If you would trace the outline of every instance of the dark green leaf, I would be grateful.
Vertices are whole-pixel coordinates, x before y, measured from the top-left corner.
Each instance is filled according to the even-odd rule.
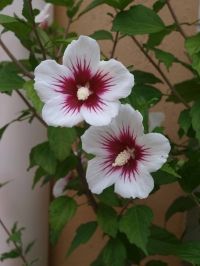
[[[165,164],[160,170],[152,174],[154,178],[155,184],[160,185],[169,184],[178,181],[181,177],[169,164]]]
[[[135,0],[105,0],[104,2],[109,5],[115,8],[122,10],[132,2]]]
[[[15,71],[8,71],[6,67],[5,66],[1,66],[0,69],[0,81],[1,79],[0,86],[0,92],[12,92],[12,90],[16,89],[20,89],[22,88],[25,81],[24,80],[24,79],[19,76],[18,75]]]
[[[190,79],[192,80],[187,80],[177,84],[175,84],[174,89],[183,97],[186,102],[190,102],[196,100],[200,100],[200,83],[199,79]],[[173,95],[172,95],[166,100],[171,101],[176,103],[180,102],[180,99]]]
[[[188,196],[181,196],[175,200],[170,206],[167,211],[165,215],[165,220],[168,221],[172,216],[178,212],[184,212],[189,210],[196,206],[195,202]]]
[[[51,203],[49,211],[50,219],[50,230],[51,228],[50,234],[51,242],[52,244],[56,244],[62,231],[64,227],[74,215],[76,211],[77,207],[77,205],[74,199],[64,196],[57,198]]]
[[[51,150],[53,151],[57,159],[58,159],[61,161],[65,159],[66,157],[70,155],[71,151],[71,146],[76,139],[77,138],[76,131],[74,128],[62,128],[58,127],[58,128],[53,127],[49,127],[48,130],[48,137],[50,145]]]
[[[27,20],[32,22],[34,18],[33,19],[32,15],[30,11],[30,7],[29,4],[27,0],[23,0],[23,5],[22,14]]]
[[[191,120],[190,111],[188,110],[183,110],[180,114],[178,121],[179,124],[181,129],[183,129],[184,133],[187,134],[189,129],[191,126]]]
[[[4,127],[0,128],[0,141],[5,131],[9,125],[10,124],[5,125]]]
[[[44,142],[44,143],[38,145],[31,150],[30,157],[30,167],[32,167],[36,165],[40,166],[43,170],[50,174],[54,174],[56,169],[57,163],[57,161],[55,157],[53,152],[51,150],[48,142]]]
[[[195,103],[192,107],[190,113],[192,120],[192,124],[194,131],[195,129],[196,134],[196,138],[200,141],[200,100],[196,102]]]
[[[98,30],[100,31],[95,31],[94,33],[90,35],[90,37],[96,40],[113,40],[113,36],[112,35],[109,31],[103,30]]]
[[[124,11],[118,14],[114,20],[113,25],[113,29],[114,31],[118,31],[124,34],[133,35],[142,34],[146,34],[158,32],[164,29],[165,27],[164,23],[162,21],[158,15],[152,10],[142,5],[136,5],[131,8],[127,11]]]
[[[136,70],[133,72],[135,79],[135,83],[136,85],[147,84],[151,84],[162,83],[162,81],[157,77],[153,74],[149,72],[139,71],[141,70]]]
[[[87,242],[88,242],[93,235],[96,230],[97,226],[97,223],[94,221],[84,224],[80,225],[78,229],[76,230],[76,234],[73,240],[67,253],[67,256],[71,255],[71,254],[78,246]]]
[[[20,257],[20,254],[18,249],[14,249],[8,252],[6,252],[0,255],[0,261],[3,261],[9,259],[14,259]]]
[[[95,8],[100,5],[104,4],[105,2],[105,0],[92,0],[92,2],[87,6],[86,7],[80,14],[79,16],[80,16]]]
[[[35,175],[33,179],[32,189],[34,189],[36,185],[42,178],[43,177],[47,174],[46,173],[43,169],[43,168],[40,167],[36,170]]]
[[[125,233],[130,242],[134,244],[140,248],[147,254],[147,250],[146,247],[150,233],[150,229],[149,228],[151,224],[153,217],[153,213],[151,209],[149,207],[141,205],[138,205],[127,210],[123,217],[121,219],[119,224],[119,228],[121,232]]]
[[[173,253],[175,254],[173,255],[179,256],[181,259],[189,262],[196,265],[197,263],[199,266],[200,262],[200,241],[196,241],[185,243],[184,243],[175,249]]]
[[[113,187],[110,187],[106,189],[99,195],[98,194],[99,201],[100,199],[101,203],[103,203],[110,206],[118,206],[120,205],[120,201],[119,198],[115,192],[114,194],[114,190]]]
[[[165,5],[167,1],[168,0],[157,0],[153,5],[153,9],[156,13],[160,11]]]
[[[7,6],[12,4],[13,0],[1,0],[0,3],[0,10],[1,10]]]
[[[110,266],[120,266],[125,265],[126,255],[127,257],[126,250],[126,249],[122,242],[118,239],[110,239],[104,248],[102,254],[102,260],[105,265],[105,266],[109,265]]]
[[[105,233],[113,237],[116,237],[117,232],[118,228],[118,219],[116,211],[111,207],[103,204],[101,204],[98,209],[97,214],[97,220],[100,227]]]
[[[30,252],[33,247],[35,243],[35,241],[33,241],[29,243],[26,247],[24,253],[27,254]]]

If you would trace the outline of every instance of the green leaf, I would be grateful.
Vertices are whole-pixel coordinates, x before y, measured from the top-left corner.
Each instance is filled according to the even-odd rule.
[[[139,71],[141,70],[136,70],[132,73],[134,74],[135,82],[136,85],[147,84],[151,84],[162,83],[162,81],[157,77],[153,74],[149,72]]]
[[[95,8],[100,5],[104,4],[105,0],[94,0],[88,5],[87,5],[85,9],[81,12],[79,16],[81,16],[91,10]]]
[[[125,233],[130,242],[134,244],[143,250],[146,255],[147,251],[146,247],[150,233],[150,229],[149,228],[151,224],[153,217],[153,213],[151,209],[149,207],[141,205],[138,205],[127,210],[123,217],[121,219],[119,224],[119,228],[121,232]]]
[[[27,0],[23,0],[23,4],[22,15],[25,16],[23,17],[27,19],[27,21],[31,21],[32,22],[34,18],[33,19],[32,15],[30,11],[30,7],[29,4]]]
[[[90,35],[90,37],[96,40],[113,40],[113,36],[112,35],[109,31],[103,30],[98,30],[100,31],[95,31],[94,33]]]
[[[16,18],[6,15],[2,14],[0,14],[0,24],[5,24],[12,23],[17,21]]]
[[[180,83],[176,84],[175,83],[174,89],[183,97],[186,102],[197,101],[195,100],[200,100],[200,80],[195,78],[195,79],[186,80]],[[181,101],[176,97],[177,96],[172,95],[170,95],[167,100],[167,101],[171,101],[177,103]]]
[[[13,0],[1,0],[0,3],[0,10],[1,10],[7,6],[12,4]]]
[[[9,259],[14,259],[20,257],[20,254],[18,249],[14,249],[8,252],[6,252],[0,255],[0,261],[3,261]]]
[[[10,124],[7,124],[1,128],[0,129],[0,141],[5,131],[9,125]]]
[[[190,113],[192,120],[192,124],[194,131],[195,129],[197,139],[200,141],[200,100],[196,102],[195,103],[192,107]]]
[[[149,266],[167,266],[168,264],[162,261],[154,260],[148,262],[144,265]]]
[[[104,2],[110,6],[111,6],[118,9],[122,10],[132,2],[135,0],[105,0]]]
[[[167,211],[165,215],[165,220],[168,221],[172,216],[178,212],[184,212],[189,210],[196,206],[195,202],[188,196],[180,196],[179,198],[175,199],[173,203],[170,206]]]
[[[180,114],[178,121],[179,124],[181,129],[183,129],[184,133],[187,134],[189,129],[191,126],[191,119],[190,110],[183,110]]]
[[[110,206],[119,206],[120,204],[120,200],[116,193],[114,193],[114,189],[112,186],[106,189],[99,195],[98,194],[98,199],[103,203]]]
[[[125,265],[126,255],[127,257],[126,250],[126,249],[123,243],[117,238],[117,239],[110,239],[104,248],[102,254],[102,260],[105,265],[105,266],[109,265],[110,266],[120,266]]]
[[[184,260],[193,264],[200,264],[200,241],[190,241],[192,242],[184,243],[180,246],[175,249],[173,253],[174,253],[174,255],[178,256],[183,260]]]
[[[41,179],[43,177],[47,174],[46,173],[43,169],[43,168],[40,167],[36,170],[35,175],[33,179],[32,189],[34,189],[36,185]]]
[[[199,46],[200,40],[200,33],[196,34],[195,36],[189,37],[186,39],[185,43],[185,47],[188,52],[191,56],[200,52],[200,44]]]
[[[177,61],[176,57],[172,54],[168,52],[155,48],[153,50],[157,59],[165,65],[168,70],[169,70],[169,69],[175,61],[176,63]]]
[[[114,31],[118,31],[124,34],[133,35],[141,34],[146,34],[158,32],[164,29],[165,27],[164,23],[162,21],[158,15],[152,10],[142,5],[135,5],[127,11],[124,11],[118,14],[114,20],[113,25],[113,29]]]
[[[50,174],[54,174],[56,169],[57,163],[57,161],[55,157],[53,152],[51,150],[48,142],[44,142],[36,146],[31,150],[30,157],[30,167],[32,167],[36,165],[40,166],[43,170]]]
[[[50,145],[51,150],[53,151],[57,159],[58,159],[61,161],[62,161],[71,154],[71,146],[76,139],[77,138],[76,131],[74,128],[62,128],[56,127],[58,128],[53,127],[49,127],[48,130],[48,137]]]
[[[50,227],[50,236],[51,242],[54,246],[56,244],[62,231],[64,227],[74,215],[76,211],[77,207],[77,205],[74,199],[64,196],[57,198],[51,203],[49,211]]]
[[[26,94],[27,98],[31,101],[35,109],[38,113],[41,113],[43,105],[43,103],[41,101],[34,88],[34,84],[33,81],[30,80],[25,82],[23,88],[26,92]]]
[[[153,9],[156,13],[160,11],[165,5],[167,1],[168,0],[157,0],[153,5]]]
[[[97,218],[98,224],[100,227],[104,232],[105,233],[113,237],[117,237],[116,236],[118,229],[118,219],[116,211],[111,207],[103,204],[101,204],[98,208],[97,214]]]
[[[83,224],[82,223],[76,231],[76,234],[73,240],[67,253],[67,256],[71,255],[71,254],[78,246],[87,242],[88,242],[93,235],[96,230],[97,227],[97,223],[94,221]]]
[[[16,89],[20,89],[22,88],[25,81],[24,80],[24,79],[19,76],[18,75],[15,71],[10,70],[9,72],[6,66],[0,66],[0,81],[1,79],[0,86],[0,92],[12,92],[12,90]]]

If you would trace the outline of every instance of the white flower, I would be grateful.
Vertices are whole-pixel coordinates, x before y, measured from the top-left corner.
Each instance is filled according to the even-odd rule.
[[[84,150],[89,153],[96,155],[96,157],[89,161],[87,170],[86,177],[90,190],[94,193],[99,194],[106,188],[114,184],[116,193],[126,198],[146,198],[152,190],[154,186],[153,178],[149,173],[156,171],[166,162],[170,148],[169,140],[161,134],[153,133],[144,134],[144,129],[142,123],[142,116],[139,112],[134,110],[130,105],[122,105],[118,116],[112,120],[111,124],[107,126],[97,127],[93,126],[88,129],[82,137],[82,145]]]
[[[39,24],[41,28],[46,28],[50,26],[52,24],[53,20],[53,5],[51,4],[46,4],[42,10],[40,12],[35,18],[35,23],[38,23]]]
[[[53,195],[55,198],[65,195],[65,190],[70,178],[70,175],[65,176],[67,177],[62,178],[57,181],[56,182],[53,187]]]
[[[152,132],[156,127],[160,127],[164,121],[165,119],[165,114],[162,112],[150,112],[149,115],[149,132]]]
[[[100,61],[100,49],[96,41],[86,36],[80,36],[78,40],[72,42],[66,49],[63,58],[63,65],[59,65],[53,60],[44,60],[35,70],[35,88],[42,100],[45,104],[42,113],[43,118],[48,125],[56,126],[71,127],[79,123],[84,120],[89,124],[99,126],[109,124],[112,118],[118,114],[120,103],[118,99],[128,97],[134,84],[134,77],[121,63],[113,59],[106,61]]]

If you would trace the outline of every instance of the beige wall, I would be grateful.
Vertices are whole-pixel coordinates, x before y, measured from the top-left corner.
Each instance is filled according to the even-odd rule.
[[[98,253],[103,244],[102,233],[98,231],[95,236],[87,245],[81,247],[69,258],[65,260],[64,255],[74,234],[74,231],[81,222],[85,222],[92,219],[93,215],[91,209],[86,207],[81,207],[76,216],[66,228],[58,245],[52,252],[52,266],[79,266],[77,265],[88,266]],[[111,26],[111,18],[105,14],[113,10],[106,6],[102,6],[84,16],[72,25],[71,29],[81,34],[88,35],[99,29],[109,29]],[[154,222],[160,225],[164,225],[164,214],[167,208],[176,197],[182,193],[179,187],[175,184],[166,186],[143,202],[144,203],[149,205],[153,208],[155,216]],[[117,47],[116,54],[117,58],[126,65],[134,65],[135,69],[139,69],[154,72],[152,73],[158,74],[155,70],[135,45],[127,38],[126,40],[122,40]],[[165,123],[167,128],[166,132],[173,140],[177,140],[177,118],[178,114],[183,107],[180,104],[175,106],[170,103],[161,103],[154,108],[155,110],[164,111],[166,115],[166,119]],[[170,0],[178,17],[181,22],[187,21],[192,22],[196,20],[198,7],[198,0],[182,1],[184,0]],[[162,46],[164,50],[174,53],[180,59],[187,61],[183,48],[183,37],[176,33],[166,38]],[[186,79],[190,77],[190,73],[180,66],[175,64],[168,73],[165,71],[169,79],[174,83]],[[180,236],[184,226],[184,216],[176,214],[167,225],[170,230]],[[57,8],[56,13],[56,18],[64,27],[66,24],[65,11],[61,8]],[[173,23],[172,18],[167,8],[164,8],[160,14],[163,20],[168,24]],[[101,46],[104,52],[108,55],[111,50],[111,43],[108,41],[102,41]],[[171,258],[167,258],[166,261],[169,261],[169,265],[177,266],[181,264],[177,259]],[[195,27],[185,27],[184,29],[188,35],[195,32]],[[154,1],[149,0],[144,1],[141,0],[134,3],[144,3],[150,7]],[[168,88],[164,85],[159,87],[163,91],[168,92]],[[84,1],[84,4],[86,4],[91,1]],[[145,37],[140,38],[140,40],[145,40]]]

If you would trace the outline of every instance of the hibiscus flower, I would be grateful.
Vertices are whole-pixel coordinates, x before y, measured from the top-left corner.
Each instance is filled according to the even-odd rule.
[[[53,22],[53,5],[51,4],[46,4],[40,12],[35,18],[35,23],[38,23],[41,28],[44,29],[48,28]]]
[[[96,157],[89,161],[86,174],[86,178],[90,189],[93,193],[99,194],[106,188],[114,184],[115,192],[126,198],[146,198],[152,190],[154,186],[153,178],[150,173],[156,171],[166,162],[170,148],[169,140],[161,134],[157,133],[152,133],[144,134],[144,130],[142,122],[143,119],[141,114],[133,109],[130,105],[122,105],[120,109],[119,114],[108,126],[97,127],[93,126],[86,130],[86,131],[82,137],[82,142],[83,150],[96,156]]]
[[[56,126],[71,127],[79,123],[84,120],[91,125],[101,126],[109,124],[112,118],[118,114],[120,103],[118,99],[128,97],[134,84],[134,77],[121,63],[116,60],[112,59],[108,61],[100,61],[100,48],[95,40],[86,36],[80,36],[78,40],[72,42],[66,49],[63,58],[63,65],[58,64],[53,60],[44,60],[35,70],[35,88],[43,102],[45,103],[42,113],[43,118],[48,125]]]

